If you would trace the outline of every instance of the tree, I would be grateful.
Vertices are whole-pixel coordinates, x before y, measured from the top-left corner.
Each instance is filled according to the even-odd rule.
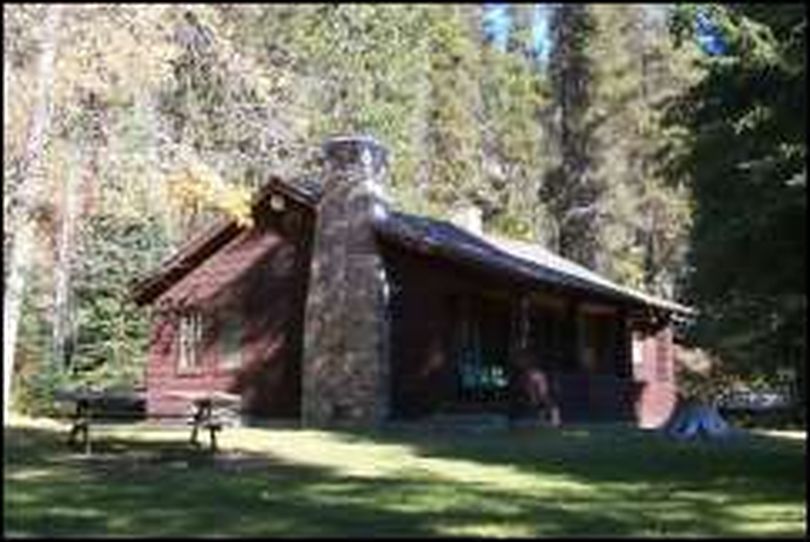
[[[736,374],[774,379],[781,369],[791,369],[803,380],[806,352],[805,317],[806,148],[805,7],[798,5],[687,6],[681,9],[673,27],[679,37],[694,36],[695,20],[701,20],[719,40],[720,46],[700,59],[708,73],[671,107],[667,120],[683,134],[679,145],[671,155],[670,172],[674,175],[687,174],[695,202],[694,226],[691,233],[689,292],[700,312],[694,338],[722,359],[726,370]]]
[[[682,92],[700,74],[688,65],[694,48],[675,49],[665,24],[669,14],[658,6],[620,5],[605,5],[593,7],[596,23],[595,43],[591,53],[594,60],[594,106],[596,117],[594,134],[601,149],[597,157],[596,175],[603,180],[605,188],[602,215],[602,235],[605,258],[604,272],[619,282],[659,295],[673,297],[679,270],[683,264],[689,215],[689,195],[683,186],[666,179],[659,166],[661,149],[672,142],[672,136],[663,126],[661,113],[666,101]]]
[[[36,101],[32,114],[24,153],[15,176],[19,179],[14,196],[15,203],[8,206],[9,222],[12,228],[7,251],[9,262],[4,284],[4,375],[4,419],[8,419],[18,327],[27,276],[29,271],[29,259],[35,233],[35,221],[43,206],[43,158],[51,117],[52,88],[54,76],[54,63],[63,6],[57,4],[47,6],[41,39],[41,51],[36,74]]]
[[[5,237],[4,350],[5,407],[7,412],[16,353],[15,342],[21,307],[42,311],[40,302],[25,304],[25,280],[35,268],[53,288],[53,302],[47,308],[52,337],[50,355],[37,363],[41,369],[63,368],[64,353],[70,350],[71,288],[72,258],[81,242],[76,223],[96,205],[97,196],[105,193],[103,164],[113,171],[123,170],[121,158],[128,153],[108,152],[103,161],[99,159],[112,127],[109,121],[116,108],[126,107],[134,89],[150,89],[150,78],[160,73],[167,51],[163,46],[161,26],[154,24],[164,11],[111,6],[43,7],[14,6],[4,13],[4,28],[12,30],[10,40],[4,43],[4,59],[14,64],[15,87],[5,89],[4,106],[10,114],[4,123],[4,148],[10,167],[4,168],[4,209]],[[32,103],[27,103],[23,85],[33,83],[38,90]],[[55,248],[55,257],[46,256],[49,237]],[[125,197],[114,202],[119,210],[126,209]],[[32,51],[41,50],[36,67]],[[141,40],[151,47],[136,47]],[[18,136],[27,124],[25,138]],[[37,28],[43,32],[36,40]]]
[[[82,237],[84,241],[76,255],[76,266],[73,290],[77,309],[76,322],[76,338],[73,355],[72,373],[85,382],[125,385],[142,384],[149,336],[149,316],[131,300],[128,286],[134,278],[148,272],[157,254],[165,254],[168,239],[156,217],[144,219],[133,216],[128,218],[109,213],[98,213],[83,223]]]
[[[481,89],[484,105],[484,115],[482,120],[483,168],[489,201],[485,201],[491,227],[503,234],[547,244],[548,223],[548,210],[539,196],[543,170],[548,166],[541,115],[543,108],[548,106],[548,91],[543,77],[534,59],[531,36],[533,5],[513,6],[513,22],[503,51],[493,39],[483,44]]]
[[[481,65],[479,51],[480,30],[470,26],[471,17],[465,17],[466,6],[443,5],[430,7],[427,20],[429,45],[428,69],[431,92],[430,96],[429,127],[427,150],[430,185],[426,195],[433,202],[445,210],[458,201],[475,202],[482,198],[481,149],[481,133],[477,126],[482,113],[482,104],[478,82],[481,74]]]
[[[552,11],[551,28],[554,44],[548,66],[552,98],[544,121],[548,137],[553,143],[551,165],[540,188],[541,198],[548,203],[549,225],[557,226],[551,245],[561,253],[622,283],[661,295],[673,296],[684,252],[690,210],[687,190],[667,180],[658,167],[661,150],[673,144],[673,136],[663,125],[660,112],[665,101],[677,95],[696,76],[687,61],[691,50],[675,51],[665,25],[666,14],[648,5],[582,5],[559,6]]]
[[[596,127],[593,108],[595,64],[591,53],[596,30],[596,22],[591,5],[567,4],[555,8],[550,22],[554,44],[549,63],[549,72],[554,104],[553,132],[557,146],[558,162],[546,175],[542,196],[548,203],[557,227],[555,248],[562,255],[593,269],[604,268],[602,260],[601,219],[602,199],[605,189],[604,180],[596,175],[597,156],[600,151],[594,131]]]

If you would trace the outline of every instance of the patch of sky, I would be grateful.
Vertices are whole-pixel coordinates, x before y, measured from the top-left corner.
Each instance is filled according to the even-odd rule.
[[[703,11],[699,11],[696,16],[695,23],[695,35],[698,43],[705,52],[711,55],[721,55],[726,52],[726,45],[722,37],[721,31],[711,19],[707,13]]]
[[[484,32],[488,39],[500,50],[505,50],[511,28],[511,19],[509,9],[509,4],[502,4],[486,3],[484,7]],[[551,12],[551,6],[546,4],[534,5],[533,28],[533,53],[538,61],[544,64],[547,59],[551,48],[551,42],[549,34],[549,19]]]
[[[485,34],[495,47],[502,51],[506,48],[511,28],[510,3],[484,3],[484,30]],[[555,4],[535,4],[533,23],[533,53],[540,66],[544,66],[547,62],[552,48],[552,42],[549,23]],[[700,11],[697,16],[695,22],[695,35],[699,44],[708,54],[715,55],[722,54],[727,50],[720,31],[710,18],[707,13]],[[654,23],[663,24],[673,6],[672,4],[643,4],[647,15]]]
[[[483,21],[485,34],[488,40],[492,42],[498,49],[503,50],[505,49],[511,24],[507,4],[484,4],[484,16]]]

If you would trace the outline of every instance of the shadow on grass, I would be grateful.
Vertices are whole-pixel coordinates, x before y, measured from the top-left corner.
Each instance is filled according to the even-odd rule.
[[[773,523],[767,532],[776,536],[804,534],[805,515],[806,489],[805,441],[784,439],[745,433],[722,440],[677,442],[658,432],[601,424],[560,429],[544,428],[529,431],[491,430],[476,434],[447,432],[401,431],[348,431],[340,433],[343,441],[356,443],[371,442],[409,446],[418,455],[423,457],[470,461],[480,465],[507,466],[527,475],[556,475],[597,487],[606,508],[618,511],[614,516],[623,517],[621,502],[634,502],[639,504],[628,511],[636,520],[626,522],[637,527],[645,523],[656,531],[720,534],[744,531],[745,521],[759,522],[744,511],[763,507],[792,506],[801,516],[800,522],[794,513],[780,526],[779,512],[768,514]],[[607,523],[594,532],[626,534]]]
[[[506,490],[485,484],[446,482],[416,475],[376,478],[341,475],[330,468],[298,464],[267,454],[228,452],[216,455],[189,449],[181,437],[177,443],[101,438],[88,458],[67,450],[63,433],[43,429],[5,428],[5,466],[4,529],[7,535],[42,534],[254,535],[259,536],[431,536],[453,534],[502,534],[533,535],[677,533],[724,534],[738,517],[728,510],[728,502],[714,505],[703,499],[686,496],[667,501],[667,492],[691,487],[724,490],[735,504],[795,501],[797,478],[794,451],[771,453],[770,460],[790,459],[787,465],[758,467],[753,473],[743,471],[759,458],[729,461],[687,471],[697,463],[687,457],[695,450],[665,447],[669,453],[660,452],[655,441],[623,437],[609,446],[611,435],[577,434],[490,435],[478,436],[340,432],[342,440],[359,443],[394,443],[410,446],[423,456],[468,460],[484,465],[509,465],[531,474],[559,473],[596,484],[594,494],[562,501],[536,498],[531,492]],[[768,534],[798,534],[795,528],[772,528]],[[601,446],[598,452],[583,450],[582,446]],[[611,487],[605,482],[626,482],[620,487]],[[697,453],[714,453],[711,448]]]
[[[777,493],[786,488],[804,488],[805,460],[805,441],[749,434],[711,441],[702,440],[678,442],[656,432],[605,425],[564,429],[544,428],[521,432],[493,430],[478,434],[444,432],[428,433],[418,431],[343,431],[340,437],[347,442],[368,442],[407,445],[423,456],[463,459],[485,464],[509,465],[527,472],[561,473],[596,482],[645,483],[687,483],[691,481],[704,485],[713,481],[729,482],[735,478],[757,486],[759,491]]]
[[[225,534],[279,536],[394,536],[398,535],[433,536],[454,527],[480,523],[501,524],[536,522],[538,513],[550,525],[559,525],[559,531],[578,520],[563,510],[520,499],[498,509],[483,510],[475,506],[480,499],[513,497],[476,489],[441,486],[429,481],[374,479],[337,475],[329,469],[291,464],[266,455],[241,452],[215,455],[190,449],[182,443],[158,443],[106,438],[98,441],[91,457],[70,452],[64,445],[64,435],[49,430],[12,428],[6,430],[6,464],[5,531],[7,535],[124,534],[180,535],[185,534]],[[469,509],[460,509],[452,504],[454,499],[469,502]],[[623,532],[624,526],[617,522],[612,528]]]

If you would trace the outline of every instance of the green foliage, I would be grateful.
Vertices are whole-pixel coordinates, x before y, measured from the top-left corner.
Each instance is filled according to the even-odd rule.
[[[603,252],[601,236],[601,216],[600,209],[605,189],[605,179],[597,174],[596,170],[600,149],[595,132],[595,94],[596,90],[594,50],[597,36],[597,21],[591,5],[572,5],[560,5],[554,10],[551,22],[551,31],[555,45],[550,60],[549,73],[555,111],[553,115],[557,160],[545,177],[542,196],[548,203],[557,226],[556,247],[560,254],[593,269],[601,269],[600,260]]]
[[[257,65],[249,56],[237,50],[240,41],[233,36],[233,27],[241,21],[224,16],[213,7],[200,6],[193,9],[170,12],[166,20],[174,29],[174,40],[179,52],[171,61],[172,75],[154,96],[161,120],[166,126],[164,140],[158,150],[165,184],[173,186],[191,177],[205,189],[196,191],[196,204],[189,206],[184,198],[175,216],[180,225],[179,238],[184,238],[222,209],[216,204],[224,193],[237,204],[223,208],[227,212],[233,207],[244,208],[238,189],[253,191],[264,183],[269,172],[280,174],[287,173],[291,166],[293,150],[303,135],[303,127],[295,119],[298,103],[287,87],[287,72],[283,69]],[[189,171],[208,172],[203,175],[188,175]],[[244,221],[244,214],[236,210],[236,216]]]
[[[674,157],[669,169],[674,175],[688,173],[695,202],[694,225],[691,236],[689,290],[701,314],[695,333],[697,339],[720,355],[732,373],[774,375],[778,367],[791,366],[803,376],[806,351],[805,319],[806,311],[805,273],[806,227],[806,149],[805,8],[799,4],[776,6],[692,6],[681,14],[684,21],[701,9],[718,28],[726,47],[725,53],[702,59],[708,74],[670,109],[669,121],[683,129],[681,152]]]
[[[15,400],[18,411],[36,414],[54,414],[53,391],[83,386],[131,388],[143,384],[145,360],[148,351],[149,315],[129,299],[129,286],[133,279],[151,270],[158,254],[166,253],[166,236],[155,219],[109,214],[98,214],[87,219],[82,226],[81,237],[83,241],[73,258],[73,325],[67,341],[69,366],[53,361],[50,343],[52,323],[48,317],[48,275],[40,272],[29,290],[23,309],[20,336],[20,350],[17,356],[18,382],[15,392]]]
[[[489,199],[488,206],[491,211],[490,226],[505,235],[535,241],[545,241],[547,232],[541,225],[546,213],[545,205],[540,199],[539,189],[546,160],[540,113],[547,104],[545,80],[530,59],[513,51],[502,52],[489,45],[483,51],[484,72],[482,78],[481,89],[484,106],[484,172]]]
[[[43,293],[47,292],[47,282],[43,273],[35,273],[24,298],[19,331],[18,347],[15,363],[18,368],[14,375],[15,381],[13,401],[16,411],[34,415],[48,415],[53,413],[52,395],[54,390],[64,383],[66,374],[61,367],[55,367],[51,361],[50,335],[51,325],[47,318],[45,307],[42,307]]]
[[[392,155],[392,184],[395,191],[405,189],[414,176],[420,160],[414,139],[415,124],[421,119],[413,112],[421,110],[420,98],[424,93],[425,38],[423,34],[423,8],[416,6],[406,9],[401,6],[381,5],[312,5],[288,11],[280,34],[268,33],[266,39],[275,50],[284,51],[302,82],[300,90],[307,96],[309,123],[308,137],[310,141],[319,141],[328,136],[343,133],[365,133],[375,136],[388,146]]]
[[[84,242],[76,257],[77,262],[74,289],[76,308],[76,322],[74,348],[71,358],[71,370],[81,382],[107,386],[116,385],[134,385],[142,383],[145,359],[148,349],[149,325],[148,314],[131,301],[128,287],[133,279],[148,272],[154,260],[153,254],[165,252],[165,237],[155,220],[123,219],[109,213],[90,217],[85,223],[82,235]]]
[[[478,124],[478,117],[481,113],[481,101],[478,81],[481,74],[481,61],[478,49],[478,30],[470,26],[470,19],[464,9],[475,9],[471,6],[430,6],[427,19],[429,52],[428,63],[430,89],[428,121],[427,149],[429,176],[429,183],[426,196],[447,209],[455,202],[473,202],[481,197],[481,135]]]
[[[574,5],[556,8],[551,22],[555,45],[550,60],[549,73],[552,96],[547,123],[554,148],[540,191],[557,231],[550,243],[562,253],[623,283],[658,295],[673,296],[682,262],[690,212],[688,191],[666,180],[659,168],[661,151],[674,145],[677,137],[662,124],[661,111],[665,102],[680,93],[697,74],[687,61],[693,50],[676,50],[665,30],[666,14],[655,14],[651,6],[621,5]]]

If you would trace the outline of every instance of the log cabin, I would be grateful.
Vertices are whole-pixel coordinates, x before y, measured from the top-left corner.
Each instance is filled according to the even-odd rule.
[[[514,364],[515,351],[529,352],[532,364],[548,376],[563,423],[601,421],[629,422],[641,427],[659,427],[672,414],[676,399],[672,324],[691,313],[688,307],[619,285],[538,245],[484,233],[474,208],[465,221],[447,221],[394,210],[386,194],[388,159],[386,150],[370,136],[330,138],[323,146],[324,166],[319,178],[290,179],[270,178],[252,202],[254,225],[248,228],[224,218],[192,238],[153,272],[135,283],[132,296],[139,305],[152,307],[152,327],[146,372],[147,412],[154,417],[181,415],[187,407],[170,391],[224,391],[240,395],[247,420],[293,419],[308,428],[336,425],[376,426],[398,420],[422,420],[445,413],[520,415],[520,390],[509,384],[526,368]]]

